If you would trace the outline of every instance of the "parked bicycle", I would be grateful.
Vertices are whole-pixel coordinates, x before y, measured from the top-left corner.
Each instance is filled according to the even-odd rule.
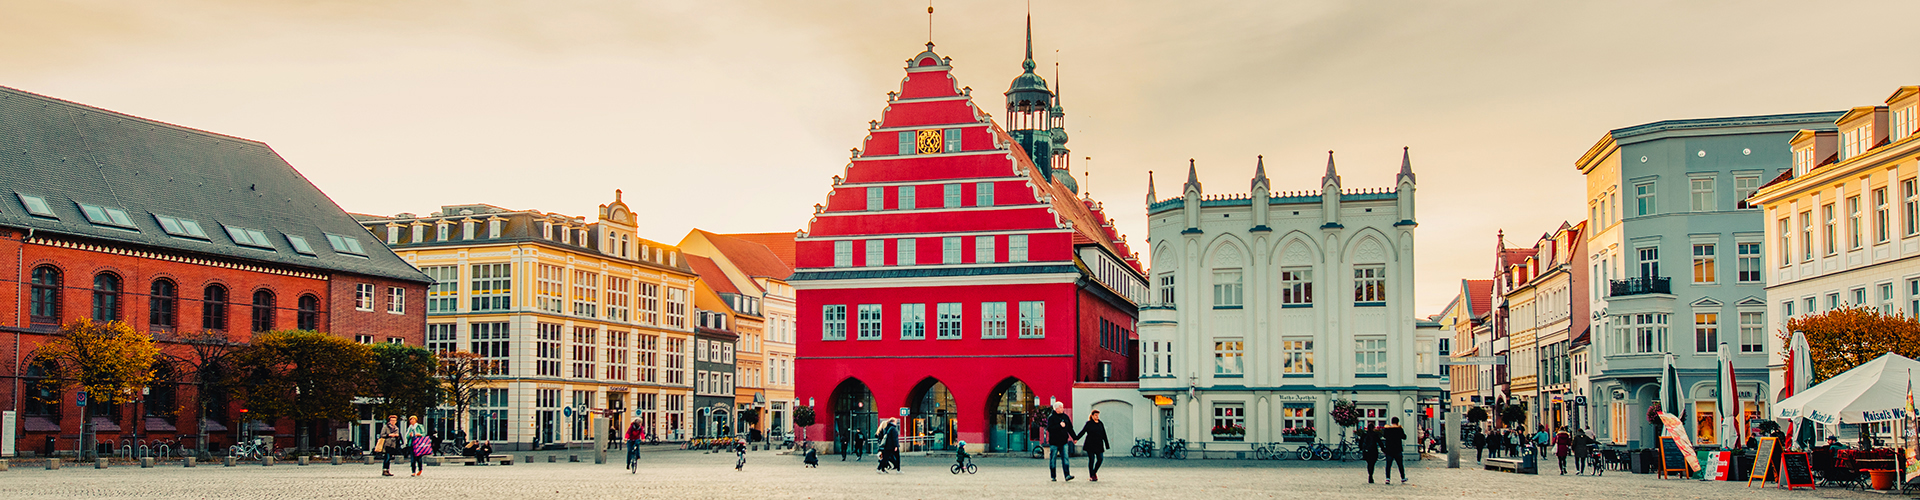
[[[264,445],[257,438],[256,440],[245,442],[231,446],[229,450],[229,456],[242,460],[259,460],[272,453],[270,446]]]
[[[1279,460],[1284,458],[1285,453],[1279,442],[1271,442],[1257,445],[1253,448],[1253,458],[1260,460]]]
[[[1184,439],[1172,439],[1163,451],[1163,457],[1165,458],[1185,460],[1187,455],[1186,442]]]
[[[1132,447],[1131,456],[1138,458],[1146,458],[1154,456],[1154,441],[1146,439],[1136,439],[1136,444]]]
[[[1345,461],[1357,450],[1352,440],[1342,440],[1335,446],[1329,446],[1325,443],[1315,443],[1301,446],[1297,451],[1297,456],[1302,460],[1316,460],[1329,461],[1334,460]]]

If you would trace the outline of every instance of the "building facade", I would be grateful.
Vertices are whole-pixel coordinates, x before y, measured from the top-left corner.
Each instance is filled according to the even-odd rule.
[[[455,419],[465,420],[470,438],[490,441],[498,449],[523,449],[557,443],[590,443],[594,438],[592,410],[617,410],[604,419],[607,428],[621,429],[637,418],[653,437],[664,440],[687,440],[694,429],[691,416],[694,383],[690,357],[697,317],[691,309],[696,276],[677,247],[641,238],[635,232],[635,216],[616,190],[613,202],[600,206],[595,220],[536,210],[511,210],[484,204],[446,206],[426,217],[404,212],[391,217],[359,215],[361,226],[437,282],[427,293],[427,347],[436,351],[469,351],[503,365],[487,395],[465,417],[439,410],[427,424],[436,430],[453,428]]]
[[[1438,320],[1452,340],[1450,358],[1471,358],[1491,355],[1484,333],[1489,329],[1486,325],[1492,302],[1492,280],[1470,280],[1462,279],[1456,296],[1443,311]],[[1490,389],[1487,385],[1489,364],[1451,364],[1449,368],[1449,399],[1454,411],[1461,415],[1475,407],[1482,407],[1491,412]]]
[[[1590,218],[1586,263],[1597,277],[1593,282],[1590,390],[1595,431],[1602,442],[1631,447],[1648,447],[1659,431],[1644,417],[1654,404],[1683,418],[1699,444],[1715,444],[1714,376],[1719,342],[1740,343],[1735,371],[1744,386],[1763,393],[1768,356],[1744,346],[1764,344],[1767,306],[1760,252],[1765,242],[1764,214],[1744,202],[1764,182],[1791,168],[1790,138],[1802,129],[1830,129],[1839,112],[1662,121],[1614,130],[1601,137],[1574,165],[1587,178]],[[1670,357],[1679,371],[1685,402],[1660,402],[1658,376]]]
[[[1439,404],[1443,393],[1434,344],[1418,342],[1414,312],[1414,175],[1405,157],[1392,189],[1345,189],[1330,155],[1320,191],[1272,193],[1261,161],[1256,163],[1251,194],[1206,195],[1191,164],[1181,197],[1157,201],[1149,188],[1148,213],[1157,302],[1142,310],[1141,340],[1146,354],[1162,353],[1166,363],[1146,365],[1140,383],[1142,393],[1156,397],[1154,441],[1184,439],[1210,450],[1246,450],[1255,442],[1334,442],[1352,433],[1334,423],[1329,413],[1337,400],[1353,401],[1363,415],[1360,426],[1383,425],[1396,416],[1412,424],[1421,404]]]
[[[180,337],[190,332],[210,332],[227,341],[246,343],[258,332],[296,329],[318,331],[362,341],[421,345],[427,278],[359,229],[352,218],[264,143],[198,130],[0,87],[0,180],[0,252],[7,255],[0,272],[13,285],[0,287],[0,333],[7,333],[7,383],[0,385],[0,408],[16,426],[0,431],[0,455],[76,451],[83,424],[92,424],[97,441],[139,440],[212,450],[257,436],[281,447],[297,444],[296,427],[286,418],[242,424],[242,408],[222,394],[211,394],[203,414],[188,361],[197,358]],[[33,361],[37,349],[65,324],[81,318],[121,322],[154,336],[167,357],[156,364],[156,381],[137,403],[76,405],[76,393],[56,390],[49,367]],[[312,426],[309,443],[331,443],[338,423]]]
[[[1920,248],[1920,188],[1916,188],[1916,160],[1920,160],[1920,139],[1914,139],[1916,105],[1920,103],[1920,86],[1902,86],[1880,105],[1855,107],[1826,124],[1799,131],[1789,141],[1793,162],[1792,172],[1779,175],[1746,200],[1765,214],[1765,247],[1771,248],[1762,264],[1767,277],[1766,296],[1772,305],[1765,332],[1785,332],[1785,322],[1794,316],[1822,312],[1842,307],[1872,307],[1887,315],[1920,316]],[[1778,401],[1784,374],[1783,341],[1770,333],[1753,346],[1753,355],[1764,354],[1769,361],[1768,392],[1761,399]]]
[[[1136,301],[1146,292],[1141,268],[1096,201],[1080,197],[1064,162],[1063,112],[1029,57],[1008,93],[1005,131],[950,74],[951,65],[929,47],[907,61],[906,76],[832,188],[794,244],[798,324],[795,398],[814,406],[819,423],[808,432],[813,442],[840,444],[858,428],[870,433],[879,417],[899,417],[915,444],[943,450],[963,440],[976,450],[1025,450],[1039,437],[1031,422],[1037,408],[1057,399],[1079,416],[1097,407],[1106,415],[1129,415],[1141,402],[1133,389]],[[1109,434],[1131,435],[1127,420],[1108,419]]]
[[[741,377],[752,376],[751,385],[743,385],[739,403],[760,413],[754,427],[762,431],[767,439],[776,443],[792,437],[792,412],[797,405],[793,393],[794,375],[795,297],[793,288],[785,281],[793,272],[786,260],[791,258],[794,235],[790,233],[719,234],[694,229],[679,244],[683,251],[710,259],[719,275],[710,279],[702,271],[702,280],[719,286],[722,279],[736,291],[731,295],[721,295],[735,312],[750,310],[743,318],[748,325],[742,333],[743,339],[751,339],[752,354],[760,358],[761,366],[742,373]],[[771,247],[782,247],[786,253],[776,251]]]
[[[1553,232],[1544,234],[1513,263],[1505,267],[1496,281],[1506,290],[1506,300],[1510,308],[1508,316],[1516,333],[1511,338],[1508,364],[1513,375],[1510,396],[1512,401],[1527,406],[1527,421],[1507,423],[1532,430],[1542,425],[1552,429],[1573,425],[1578,397],[1585,392],[1574,387],[1572,363],[1572,350],[1575,337],[1587,328],[1588,322],[1585,316],[1584,263],[1574,257],[1582,244],[1582,225],[1563,224]]]

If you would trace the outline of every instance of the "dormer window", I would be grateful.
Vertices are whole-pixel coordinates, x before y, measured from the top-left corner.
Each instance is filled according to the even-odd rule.
[[[205,240],[209,238],[199,223],[190,219],[183,219],[164,215],[154,214],[156,219],[162,227],[163,231],[171,235]]]
[[[1808,147],[1797,149],[1793,151],[1793,165],[1795,177],[1804,175],[1813,168],[1814,156],[1814,150],[1810,142]]]
[[[394,245],[399,243],[399,226],[395,225],[389,225],[387,228],[387,235],[386,240],[388,245]]]
[[[1865,153],[1872,148],[1872,126],[1867,124],[1842,133],[1841,138],[1841,151],[1840,160],[1846,160]]]
[[[502,219],[493,219],[488,221],[488,238],[499,238],[501,234],[504,222]]]
[[[285,235],[290,245],[297,253],[310,256],[315,256],[316,254],[309,243],[304,237],[293,235]]]
[[[135,228],[128,215],[123,209],[111,207],[105,207],[80,203],[79,206],[89,222],[99,225],[104,225],[130,229]]]
[[[51,218],[57,218],[43,197],[22,194],[18,194],[19,199],[30,214],[37,216]]]
[[[230,237],[235,243],[240,245],[261,248],[271,250],[275,247],[262,231],[231,226],[224,226],[226,231]]]
[[[334,251],[342,253],[360,256],[366,256],[365,252],[362,248],[359,241],[353,237],[326,233],[325,235]]]
[[[1916,126],[1915,117],[1915,106],[1908,106],[1892,112],[1890,136],[1892,141],[1898,141],[1912,135],[1915,131]]]
[[[462,240],[470,240],[475,238],[476,234],[476,223],[472,220],[466,220],[462,222]]]
[[[425,224],[416,224],[412,226],[411,235],[411,243],[420,243],[424,242],[425,236],[424,232],[425,228]]]

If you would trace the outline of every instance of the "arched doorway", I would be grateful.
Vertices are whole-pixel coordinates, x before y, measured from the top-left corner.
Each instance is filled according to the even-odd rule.
[[[833,424],[835,445],[838,450],[851,450],[856,438],[864,439],[877,427],[878,419],[872,394],[868,387],[858,379],[850,378],[841,383],[834,391],[832,396]]]
[[[957,405],[951,393],[944,384],[936,379],[928,378],[920,383],[913,391],[907,402],[912,411],[908,431],[913,436],[927,438],[924,442],[927,448],[933,450],[950,450],[958,440],[956,435],[958,414]]]
[[[1002,382],[992,394],[989,403],[989,416],[988,447],[990,451],[1002,451],[1023,452],[1031,449],[1034,431],[1031,416],[1035,404],[1033,392],[1027,385],[1017,379],[1009,379]]]

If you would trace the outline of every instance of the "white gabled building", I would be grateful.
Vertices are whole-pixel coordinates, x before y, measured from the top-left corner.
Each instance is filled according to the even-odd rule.
[[[1255,442],[1334,442],[1344,435],[1329,415],[1336,399],[1356,401],[1366,425],[1400,416],[1412,439],[1424,416],[1423,406],[1440,404],[1443,391],[1434,342],[1417,342],[1414,302],[1414,176],[1405,157],[1392,189],[1343,189],[1330,154],[1321,191],[1271,192],[1262,164],[1257,164],[1250,194],[1204,196],[1192,165],[1181,197],[1156,201],[1150,184],[1148,207],[1153,297],[1140,311],[1141,392],[1154,403],[1138,433],[1163,445],[1171,439],[1187,439],[1191,449],[1228,452],[1249,450]]]

